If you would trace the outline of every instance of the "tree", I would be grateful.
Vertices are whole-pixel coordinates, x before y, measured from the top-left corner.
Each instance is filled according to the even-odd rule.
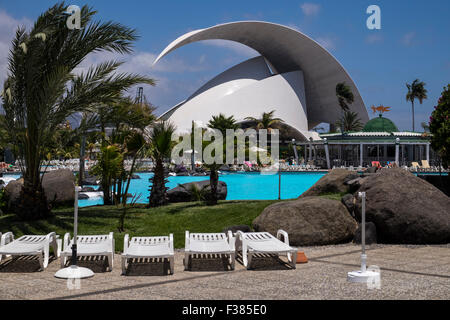
[[[345,113],[349,111],[350,110],[349,105],[351,105],[354,101],[354,95],[352,92],[351,87],[345,84],[345,82],[343,83],[338,83],[336,87],[336,94],[338,101],[338,103],[341,109],[341,124],[340,122],[341,128],[341,134],[344,135],[345,129],[344,125],[345,121]],[[343,156],[343,158],[345,158],[344,151],[344,147],[345,146],[341,145],[341,153]]]
[[[442,160],[444,166],[447,167],[450,165],[450,85],[449,83],[442,93],[437,105],[430,118],[430,123],[429,125],[432,136],[431,140],[432,148],[438,153]]]
[[[362,125],[361,119],[358,118],[358,114],[356,112],[346,111],[345,110],[343,119],[336,122],[336,127],[343,128],[344,132],[355,131],[360,131],[363,127],[363,123]]]
[[[345,128],[343,126],[345,121],[344,116],[345,118],[345,112],[349,112],[349,105],[351,105],[354,101],[354,95],[351,90],[351,87],[347,85],[344,83],[338,83],[336,87],[336,95],[338,99],[338,103],[341,108],[342,113],[341,122],[340,120],[341,130],[342,135],[345,131]]]
[[[69,30],[66,25],[67,16],[65,4],[61,2],[49,9],[39,17],[29,33],[23,28],[19,28],[12,43],[8,63],[8,77],[5,82],[2,98],[5,112],[5,125],[19,151],[20,166],[24,179],[20,203],[16,211],[25,220],[46,218],[50,213],[50,208],[42,188],[41,164],[47,153],[46,146],[57,127],[73,114],[94,109],[99,103],[108,104],[120,98],[122,92],[139,83],[154,84],[152,79],[132,74],[116,73],[121,63],[114,61],[107,61],[91,67],[85,72],[78,75],[74,74],[74,69],[81,64],[90,53],[106,51],[122,54],[132,52],[132,44],[137,38],[136,31],[118,23],[110,22],[103,23],[91,21],[96,12],[87,6],[83,6],[80,13],[82,29],[78,30]]]
[[[211,192],[210,196],[206,198],[208,205],[216,205],[218,202],[218,188],[219,174],[218,172],[223,163],[218,163],[214,161],[213,163],[206,163],[205,165],[210,171],[210,184]],[[222,113],[218,116],[213,116],[208,124],[208,128],[220,131],[224,137],[223,142],[226,143],[225,134],[228,129],[236,130],[239,126],[233,116],[226,118]],[[204,148],[212,143],[216,143],[213,141],[209,142],[203,141]],[[223,147],[222,150],[225,151],[227,147]]]
[[[123,157],[118,146],[116,145],[109,145],[101,148],[101,152],[100,157],[97,164],[91,170],[92,173],[100,177],[100,184],[102,188],[103,192],[104,205],[109,205],[113,204],[113,200],[114,196],[112,189],[113,186],[115,186],[115,180],[122,174],[123,168],[122,164],[123,160]]]
[[[262,114],[261,118],[248,117],[244,119],[255,123],[255,129],[259,130],[264,129],[268,130],[269,134],[271,130],[276,128],[276,124],[277,125],[284,122],[282,119],[278,118],[274,118],[275,110],[270,111],[272,112],[264,113]]]
[[[408,91],[406,96],[406,100],[411,102],[412,106],[412,131],[415,131],[415,118],[414,103],[417,98],[422,105],[423,101],[423,100],[427,99],[427,91],[425,88],[425,83],[420,81],[417,79],[412,82],[412,84],[406,84]]]
[[[210,128],[219,130],[225,138],[227,128],[228,129],[232,129],[235,130],[239,128],[239,126],[234,118],[234,116],[227,117],[223,114],[219,114],[218,116],[213,116],[211,120],[209,121],[207,126]]]
[[[174,125],[166,121],[162,121],[156,123],[151,130],[150,137],[150,155],[154,163],[154,175],[151,179],[152,183],[149,202],[151,207],[157,207],[165,205],[168,203],[166,182],[167,182],[165,175],[164,164],[164,159],[170,158],[172,150],[174,146],[174,142],[172,141],[172,137],[176,129]]]

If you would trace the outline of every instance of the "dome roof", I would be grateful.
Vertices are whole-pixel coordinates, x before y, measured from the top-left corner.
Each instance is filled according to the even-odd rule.
[[[380,115],[379,117],[371,120],[366,124],[363,130],[363,132],[391,132],[389,133],[395,132],[399,132],[399,131],[396,125],[390,120]]]

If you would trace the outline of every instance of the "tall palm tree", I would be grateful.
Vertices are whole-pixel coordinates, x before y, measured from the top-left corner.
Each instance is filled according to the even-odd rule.
[[[271,110],[273,111],[266,113],[265,111],[262,115],[261,118],[248,117],[244,119],[255,123],[255,128],[259,130],[264,129],[268,130],[268,132],[275,128],[276,125],[284,122],[282,119],[278,118],[274,118],[275,110]]]
[[[154,175],[152,179],[152,184],[149,202],[151,207],[157,207],[165,205],[168,203],[167,193],[167,189],[165,185],[166,181],[164,166],[164,159],[170,158],[174,143],[172,137],[176,129],[174,125],[169,122],[162,121],[155,124],[151,130],[150,137],[150,155],[154,163]]]
[[[415,99],[418,99],[421,105],[423,102],[423,100],[427,99],[427,91],[425,88],[426,83],[419,81],[421,80],[417,79],[412,82],[412,84],[406,84],[408,91],[406,96],[406,100],[411,102],[412,106],[412,131],[415,131],[415,116],[414,105]]]
[[[355,131],[360,131],[363,127],[363,125],[360,118],[358,118],[358,114],[355,112],[349,111],[345,111],[343,119],[337,121],[336,123],[336,127],[338,127],[343,128],[344,132]]]
[[[211,193],[209,197],[207,197],[207,203],[211,205],[216,205],[218,201],[218,189],[219,175],[218,171],[223,164],[224,163],[217,163],[213,162],[215,163],[204,164],[210,171],[210,183]],[[226,134],[226,130],[229,129],[236,130],[239,126],[233,116],[227,118],[222,113],[218,116],[213,116],[208,124],[208,128],[218,130],[224,135]],[[204,142],[204,148],[208,145],[214,142]],[[224,143],[226,143],[226,139],[224,137]],[[226,150],[225,146],[222,150]]]
[[[341,117],[341,132],[344,133],[344,129],[342,126],[344,123],[345,112],[349,111],[349,105],[351,105],[354,101],[354,95],[352,92],[351,87],[347,85],[344,83],[338,83],[336,87],[336,95],[338,99],[339,106],[341,107],[342,116]]]
[[[343,137],[345,130],[344,126],[345,116],[345,112],[346,112],[350,110],[349,105],[351,105],[354,101],[354,95],[352,91],[350,86],[346,85],[344,81],[343,83],[338,83],[336,86],[336,94],[338,101],[338,103],[341,108],[341,133]],[[345,146],[341,145],[341,153],[343,156],[343,158],[345,158],[344,151],[344,147]]]
[[[37,20],[29,33],[23,28],[18,29],[12,42],[8,64],[9,76],[4,84],[3,107],[6,113],[6,127],[19,151],[20,165],[24,180],[20,203],[16,211],[25,219],[40,219],[49,215],[50,208],[42,188],[42,178],[40,174],[40,167],[44,157],[45,147],[56,127],[73,114],[93,109],[100,103],[109,104],[118,99],[123,91],[139,83],[154,84],[152,79],[136,75],[116,72],[121,63],[114,61],[110,61],[99,64],[78,75],[73,72],[90,53],[106,51],[122,54],[132,52],[132,44],[137,38],[136,31],[118,23],[110,22],[103,23],[92,21],[95,11],[84,5],[80,12],[82,29],[78,30],[69,30],[66,25],[66,5],[62,2],[45,11]]]

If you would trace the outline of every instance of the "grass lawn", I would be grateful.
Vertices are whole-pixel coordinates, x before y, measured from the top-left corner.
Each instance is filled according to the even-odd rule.
[[[234,225],[251,225],[253,220],[268,206],[277,201],[222,201],[216,206],[207,206],[200,203],[188,203],[172,204],[165,207],[148,209],[143,206],[139,206],[129,209],[125,221],[125,231],[132,236],[163,236],[173,232],[175,248],[184,248],[185,231],[196,232],[220,232],[226,227]],[[54,216],[42,221],[26,222],[20,221],[13,215],[0,216],[0,232],[12,231],[16,238],[25,234],[46,234],[53,231],[63,237],[66,232],[73,232],[73,208],[53,210]],[[107,234],[113,231],[116,243],[116,251],[123,251],[124,233],[118,233],[118,226],[121,210],[114,206],[99,206],[79,209],[79,226],[78,231],[80,235]]]

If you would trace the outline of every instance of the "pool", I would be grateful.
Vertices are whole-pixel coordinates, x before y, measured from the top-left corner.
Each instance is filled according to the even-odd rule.
[[[226,183],[228,191],[227,200],[274,200],[278,199],[278,175],[262,175],[258,173],[231,173],[220,175],[219,180]],[[325,173],[316,173],[283,173],[281,179],[281,195],[282,199],[290,199],[297,198],[306,191],[320,179]],[[142,178],[131,181],[129,192],[134,195],[142,195],[136,203],[148,203],[150,181],[148,179],[154,175],[151,173],[137,173]],[[169,182],[165,185],[170,189],[174,188],[181,184],[199,181],[209,180],[209,176],[201,177],[168,177]],[[85,200],[79,200],[79,206],[83,207],[103,204],[103,200],[100,193],[87,193],[91,199]]]
[[[258,173],[225,173],[220,175],[219,180],[225,182],[228,188],[227,200],[278,200],[278,175],[265,175]],[[281,176],[281,199],[293,199],[298,197],[306,191],[318,181],[326,173],[320,172],[284,172]],[[149,179],[154,175],[151,173],[138,173],[141,179],[132,180],[130,186],[129,193],[141,196],[136,203],[148,203],[149,191],[150,184]],[[176,177],[168,177],[169,182],[165,185],[170,189],[174,188],[181,184],[198,181],[210,180],[208,176],[196,177]],[[90,198],[86,200],[79,200],[79,207],[85,207],[103,204],[102,192],[93,192],[91,193],[86,193]],[[6,184],[11,181],[20,178],[21,174],[6,174],[1,178]],[[439,173],[427,173],[431,175],[439,175]],[[97,190],[99,186],[90,186]],[[446,172],[442,175],[448,175]],[[418,173],[421,175],[425,173]]]

